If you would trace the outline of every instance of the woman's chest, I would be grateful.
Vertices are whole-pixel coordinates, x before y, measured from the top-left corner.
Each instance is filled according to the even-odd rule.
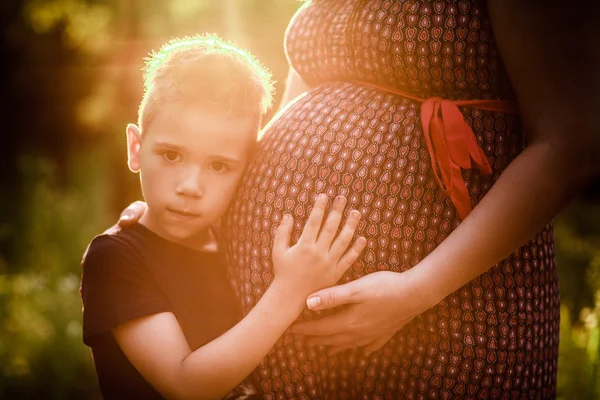
[[[424,96],[485,98],[490,97],[506,97],[508,84],[492,33],[492,29],[485,2],[478,0],[399,0],[395,1],[367,0],[358,1],[316,0],[304,4],[290,23],[286,38],[286,47],[291,64],[308,83],[317,84],[326,81],[356,79],[385,84]]]

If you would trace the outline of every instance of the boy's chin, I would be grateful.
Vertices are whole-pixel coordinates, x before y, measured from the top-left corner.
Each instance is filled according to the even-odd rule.
[[[201,245],[211,239],[211,235],[209,229],[211,225],[203,223],[195,227],[185,226],[174,226],[177,224],[172,224],[165,229],[167,234],[172,238],[172,240],[185,245],[194,247],[197,245]]]

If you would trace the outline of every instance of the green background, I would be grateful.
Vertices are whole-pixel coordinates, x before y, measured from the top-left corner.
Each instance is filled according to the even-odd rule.
[[[175,0],[169,1],[147,0],[2,0],[0,7],[0,111],[2,119],[0,211],[0,399],[99,399],[90,352],[81,342],[81,306],[78,292],[81,256],[92,236],[112,224],[125,204],[141,198],[136,177],[126,169],[125,123],[134,122],[142,91],[140,68],[147,53],[172,37],[212,31],[251,51],[271,70],[277,82],[276,103],[281,95],[288,66],[283,52],[283,36],[287,22],[301,3],[294,0]],[[559,265],[562,309],[559,369],[559,397],[565,399],[594,399],[600,397],[598,358],[600,303],[600,191],[597,186],[571,204],[556,220],[557,261]]]

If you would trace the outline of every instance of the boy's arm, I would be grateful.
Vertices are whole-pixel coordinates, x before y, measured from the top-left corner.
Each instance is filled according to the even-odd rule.
[[[219,399],[249,375],[292,322],[298,317],[304,306],[304,298],[294,294],[294,288],[284,286],[274,282],[265,293],[259,302],[244,319],[226,333],[192,353],[174,313],[161,313],[127,322],[114,329],[113,334],[126,356],[145,379],[167,399]]]
[[[223,335],[192,353],[173,313],[160,313],[126,322],[111,330],[126,356],[144,378],[165,397],[177,399],[194,398],[207,399],[220,398],[250,374],[284,332],[303,310],[306,297],[313,290],[331,285],[338,281],[344,272],[357,258],[367,241],[362,238],[357,239],[347,252],[361,214],[356,211],[350,213],[340,233],[336,235],[345,203],[343,198],[336,199],[325,223],[321,226],[327,199],[325,195],[317,200],[298,243],[290,249],[289,244],[293,222],[290,217],[283,221],[276,235],[273,248],[274,280],[257,304],[245,318]]]

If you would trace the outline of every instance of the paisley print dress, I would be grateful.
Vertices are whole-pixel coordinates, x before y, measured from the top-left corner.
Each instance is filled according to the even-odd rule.
[[[495,43],[485,2],[476,0],[315,0],[304,3],[291,21],[285,39],[289,63],[313,89],[278,114],[265,128],[255,160],[250,166],[222,226],[231,280],[245,314],[255,305],[272,280],[271,249],[275,229],[284,213],[293,213],[296,224],[293,239],[297,239],[317,192],[348,197],[348,207],[360,210],[363,216],[359,230],[369,241],[358,262],[346,273],[341,282],[347,282],[379,270],[405,271],[416,265],[454,230],[461,220],[451,199],[443,193],[435,177],[435,162],[428,151],[420,116],[420,102],[361,83],[366,82],[405,91],[421,98],[513,100],[514,96]],[[559,326],[559,299],[552,227],[550,223],[525,245],[403,328],[383,348],[367,357],[359,350],[348,350],[329,357],[326,347],[308,347],[299,335],[285,334],[255,371],[255,378],[266,399],[530,399],[555,398]],[[474,169],[462,169],[462,176],[474,207],[511,161],[525,148],[526,141],[519,116],[474,108],[459,107],[492,169],[487,177]],[[327,313],[305,311],[300,319],[315,319]]]

